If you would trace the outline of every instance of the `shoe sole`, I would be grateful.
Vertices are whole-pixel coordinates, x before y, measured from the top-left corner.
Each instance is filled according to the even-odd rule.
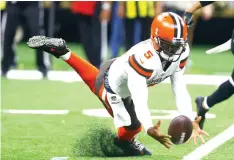
[[[27,43],[28,46],[32,48],[36,48],[44,46],[46,43],[46,39],[48,39],[44,36],[33,36],[32,39],[31,37]]]
[[[64,46],[64,40],[62,39],[53,38],[49,38],[45,36],[35,36],[31,38],[30,38],[28,42],[27,43],[28,46],[32,48],[38,48],[42,47],[46,45],[48,47],[59,47]]]

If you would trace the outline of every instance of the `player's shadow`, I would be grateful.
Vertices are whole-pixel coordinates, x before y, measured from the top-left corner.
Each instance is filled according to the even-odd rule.
[[[73,149],[73,153],[75,157],[121,157],[125,156],[123,152],[119,148],[114,145],[114,141],[115,133],[114,133],[107,127],[100,124],[91,124],[93,125],[89,126],[87,130],[83,136],[77,139]]]

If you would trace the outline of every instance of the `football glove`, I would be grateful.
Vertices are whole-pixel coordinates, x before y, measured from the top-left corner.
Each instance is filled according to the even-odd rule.
[[[192,27],[194,22],[193,21],[193,14],[189,12],[185,12],[184,17],[185,22],[189,29],[190,28]]]

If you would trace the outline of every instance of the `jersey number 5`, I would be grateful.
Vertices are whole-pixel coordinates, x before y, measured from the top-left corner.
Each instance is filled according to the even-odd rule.
[[[144,53],[144,55],[146,59],[150,59],[153,55],[151,51],[146,51],[148,52]]]

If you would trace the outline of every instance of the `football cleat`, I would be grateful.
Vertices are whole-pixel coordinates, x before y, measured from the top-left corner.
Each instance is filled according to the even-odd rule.
[[[148,155],[152,155],[152,152],[148,149],[142,144],[134,138],[131,142],[127,141],[119,140],[117,136],[114,139],[114,144],[119,147],[119,148],[123,150],[125,156],[139,156]]]
[[[63,55],[70,51],[69,50],[68,48],[67,48],[65,40],[64,40],[60,38],[53,38],[42,36],[34,36],[28,40],[27,44],[30,48],[37,49],[47,52],[53,55],[57,58],[58,58]]]
[[[199,121],[199,126],[202,130],[203,128],[203,127],[206,117],[205,119],[206,112],[209,110],[204,109],[202,106],[203,100],[204,102],[204,97],[198,96],[200,97],[196,97],[196,100],[195,100],[197,108],[197,116],[201,116],[202,118],[200,122]]]

